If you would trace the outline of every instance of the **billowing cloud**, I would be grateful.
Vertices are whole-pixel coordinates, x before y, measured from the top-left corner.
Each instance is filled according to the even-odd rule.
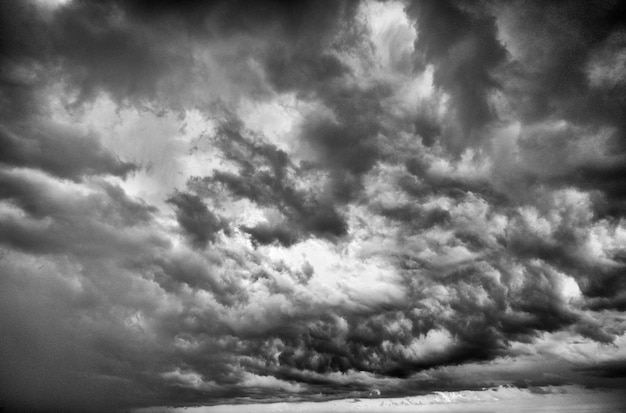
[[[477,389],[504,384],[536,390],[541,386],[623,387],[626,338],[626,193],[624,189],[624,38],[623,5],[616,1],[593,5],[575,0],[554,4],[538,2],[364,1],[313,2],[249,1],[172,2],[71,0],[62,2],[6,1],[0,5],[0,284],[0,407],[10,411],[112,411],[159,405],[184,406],[252,401],[305,400],[367,396],[373,388],[397,397],[423,391]]]

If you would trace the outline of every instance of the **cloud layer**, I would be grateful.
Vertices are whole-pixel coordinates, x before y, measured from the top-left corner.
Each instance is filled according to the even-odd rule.
[[[247,400],[307,400],[366,395],[374,387],[391,396],[435,390],[472,389],[498,384],[624,386],[626,359],[626,192],[625,97],[626,34],[623,2],[460,2],[425,0],[410,2],[340,1],[331,3],[267,1],[32,1],[4,1],[0,6],[0,239],[0,406],[12,410],[106,410],[157,405],[185,406]]]

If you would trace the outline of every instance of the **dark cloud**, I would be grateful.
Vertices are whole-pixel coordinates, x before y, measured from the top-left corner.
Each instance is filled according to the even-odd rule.
[[[626,365],[623,360],[616,360],[609,363],[602,363],[598,365],[589,366],[578,370],[590,375],[608,378],[622,378],[626,377]]]
[[[0,329],[0,410],[111,411],[156,405],[188,406],[219,403],[360,397],[377,387],[386,395],[405,395],[420,390],[453,390],[514,383],[522,387],[575,383],[618,387],[622,381],[626,296],[624,239],[623,70],[625,51],[621,3],[458,2],[440,1],[383,2],[191,1],[180,2],[75,0],[56,5],[35,0],[0,4]],[[145,154],[152,167],[143,169],[129,161]]]
[[[154,208],[142,202],[128,198],[120,188],[104,182],[96,183],[90,190],[94,192],[89,196],[83,196],[81,188],[70,184],[58,183],[47,177],[37,174],[2,171],[0,175],[2,185],[1,198],[18,207],[19,211],[3,214],[0,218],[0,224],[3,229],[0,240],[3,244],[34,253],[58,253],[62,251],[68,254],[104,256],[115,253],[130,254],[138,251],[135,240],[142,239],[149,245],[163,245],[164,241],[138,230],[135,234],[123,234],[116,231],[119,227],[138,228],[151,222]],[[23,217],[19,212],[25,212],[29,216]]]
[[[137,99],[149,99],[155,97],[157,83],[167,70],[175,64],[174,56],[162,53],[150,44],[158,40],[151,33],[144,33],[127,24],[118,25],[113,22],[120,12],[110,3],[76,2],[69,5],[56,13],[52,34],[53,53],[72,78],[71,85],[79,91],[78,102],[94,97],[101,91],[107,92],[121,100],[125,98]]]
[[[0,158],[0,162],[13,166],[27,167],[39,169],[66,179],[78,180],[87,175],[110,174],[120,176],[124,176],[137,169],[136,165],[121,160],[102,147],[96,136],[85,136],[76,130],[47,122],[42,122],[18,128],[15,132],[4,128],[0,129],[0,143],[4,148]]]
[[[183,192],[178,192],[166,201],[175,206],[177,219],[180,225],[186,232],[191,239],[193,243],[201,247],[205,247],[209,241],[214,241],[217,232],[221,230],[228,230],[228,224],[211,212],[198,196]]]
[[[514,2],[494,8],[503,41],[511,51],[510,61],[498,72],[498,79],[503,80],[503,93],[507,96],[514,114],[522,122],[522,134],[537,135],[527,143],[542,147],[544,161],[554,160],[546,165],[537,164],[538,180],[544,182],[546,172],[556,174],[555,180],[558,186],[574,186],[587,190],[601,190],[606,197],[599,207],[602,213],[621,214],[621,187],[611,176],[619,171],[623,149],[624,125],[622,116],[625,92],[624,85],[615,74],[620,71],[617,57],[624,54],[623,34],[626,23],[623,18],[625,6],[620,2],[606,2],[598,6],[576,1],[567,1],[562,3]],[[603,159],[594,159],[576,143],[595,139],[603,135],[606,140],[599,145]],[[560,125],[559,127],[542,129],[540,124]]]
[[[303,169],[293,165],[286,153],[267,143],[255,141],[244,136],[240,126],[236,124],[225,124],[220,130],[217,137],[217,143],[226,157],[237,166],[239,172],[216,171],[211,177],[197,178],[189,185],[199,193],[216,194],[221,185],[237,199],[242,198],[248,199],[263,207],[275,208],[282,217],[283,221],[242,228],[247,232],[259,243],[269,243],[277,241],[289,246],[296,240],[311,234],[331,238],[346,235],[347,225],[344,219],[332,203],[332,198],[325,198],[324,194],[318,194],[296,189],[293,176],[306,173]]]
[[[610,1],[597,6],[576,1],[568,1],[559,4],[553,3],[547,5],[537,2],[514,2],[515,7],[503,11],[507,16],[502,20],[503,28],[515,36],[515,48],[521,54],[513,58],[512,65],[519,75],[509,85],[516,89],[521,112],[527,119],[563,116],[575,122],[579,120],[586,123],[600,113],[606,111],[607,107],[597,110],[592,107],[604,98],[593,92],[587,72],[589,59],[610,36],[623,30],[625,24],[623,17],[624,5],[620,2]],[[610,104],[618,106],[624,104],[618,100]],[[606,113],[614,113],[613,109]]]
[[[461,3],[456,4],[446,1],[416,1],[411,3],[407,10],[415,19],[418,36],[415,47],[424,55],[419,57],[425,63],[435,64],[434,82],[452,96],[452,103],[458,124],[458,130],[444,131],[443,144],[458,154],[466,147],[479,143],[481,139],[481,127],[497,118],[490,102],[490,94],[500,86],[494,75],[494,71],[507,60],[506,48],[497,40],[497,28],[495,19],[480,8]],[[427,140],[432,140],[431,136],[435,128],[431,126],[425,129]]]
[[[408,174],[399,178],[398,183],[404,191],[413,196],[420,198],[436,195],[441,195],[456,199],[460,199],[470,194],[478,194],[484,199],[488,200],[491,205],[506,207],[510,201],[507,193],[499,190],[493,184],[483,177],[477,176],[468,176],[461,174],[442,174],[434,169],[433,160],[416,157],[407,159],[404,165]],[[418,182],[415,178],[419,178]]]
[[[73,104],[77,108],[84,100],[92,100],[101,92],[108,93],[118,101],[143,103],[159,99],[162,106],[181,109],[180,89],[187,90],[184,82],[203,81],[192,68],[196,67],[213,81],[212,70],[207,62],[193,55],[198,42],[212,41],[217,42],[239,36],[266,37],[272,41],[259,50],[248,50],[267,69],[268,77],[278,89],[301,87],[303,82],[322,83],[346,70],[336,57],[326,53],[325,48],[332,43],[334,32],[353,16],[358,2],[340,1],[322,8],[310,1],[294,3],[279,1],[259,2],[247,1],[191,1],[174,7],[166,2],[74,1],[48,12],[30,3],[7,2],[3,16],[13,16],[4,26],[6,33],[0,46],[10,62],[28,72],[39,64],[56,71],[61,68],[68,87],[78,92]],[[243,65],[241,71],[227,74],[245,81],[252,88],[262,88],[245,61],[248,57],[235,50],[218,56],[226,62]],[[20,87],[17,78],[9,72],[3,92],[12,97],[12,90]],[[53,79],[49,72],[36,71],[37,79],[44,83]],[[180,81],[172,81],[171,74]]]
[[[324,91],[323,102],[332,110],[333,118],[313,118],[303,126],[303,137],[313,150],[319,153],[319,158],[328,167],[338,170],[339,174],[344,173],[356,175],[360,175],[370,170],[375,163],[383,154],[379,133],[383,132],[380,120],[383,114],[381,101],[390,91],[382,84],[372,88],[364,89],[349,89]]]
[[[26,174],[13,174],[2,171],[0,175],[2,186],[0,198],[16,206],[29,215],[31,219],[19,219],[19,215],[11,215],[3,216],[1,221],[6,230],[2,240],[10,244],[14,242],[22,248],[30,249],[49,248],[53,251],[65,250],[69,252],[74,247],[83,252],[89,251],[92,241],[87,241],[93,236],[101,242],[103,237],[110,238],[113,246],[117,237],[98,221],[106,222],[111,227],[128,227],[139,226],[150,222],[155,208],[128,197],[121,188],[102,181],[95,184],[92,189],[94,193],[84,198],[75,192],[76,188],[51,185],[49,180],[36,175],[30,177]],[[99,247],[97,242],[92,247],[95,254]],[[84,237],[84,241],[73,244]],[[99,234],[89,233],[94,230]],[[61,239],[55,240],[61,234]]]
[[[242,226],[242,230],[250,235],[257,243],[265,245],[275,242],[288,246],[293,244],[298,240],[293,233],[289,231],[288,226],[284,223],[279,223],[275,225],[265,224],[261,224],[251,227]]]

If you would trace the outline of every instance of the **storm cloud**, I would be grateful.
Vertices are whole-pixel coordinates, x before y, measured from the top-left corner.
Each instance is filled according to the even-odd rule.
[[[305,400],[366,396],[374,387],[386,395],[406,395],[438,390],[478,389],[504,383],[522,387],[573,384],[595,387],[623,388],[626,353],[626,157],[624,114],[626,110],[626,29],[623,2],[416,1],[168,1],[12,0],[0,3],[0,395],[0,408],[9,411],[119,411],[148,406],[191,406],[258,401]]]

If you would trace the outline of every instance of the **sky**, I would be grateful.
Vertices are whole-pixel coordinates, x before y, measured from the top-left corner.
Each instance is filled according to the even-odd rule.
[[[192,406],[271,401],[314,401],[363,396],[376,388],[386,397],[511,385],[523,388],[566,385],[615,389],[626,387],[626,5],[621,1],[483,1],[419,0],[411,1],[151,0],[10,0],[0,3],[0,406],[8,411],[108,411],[155,406]]]

